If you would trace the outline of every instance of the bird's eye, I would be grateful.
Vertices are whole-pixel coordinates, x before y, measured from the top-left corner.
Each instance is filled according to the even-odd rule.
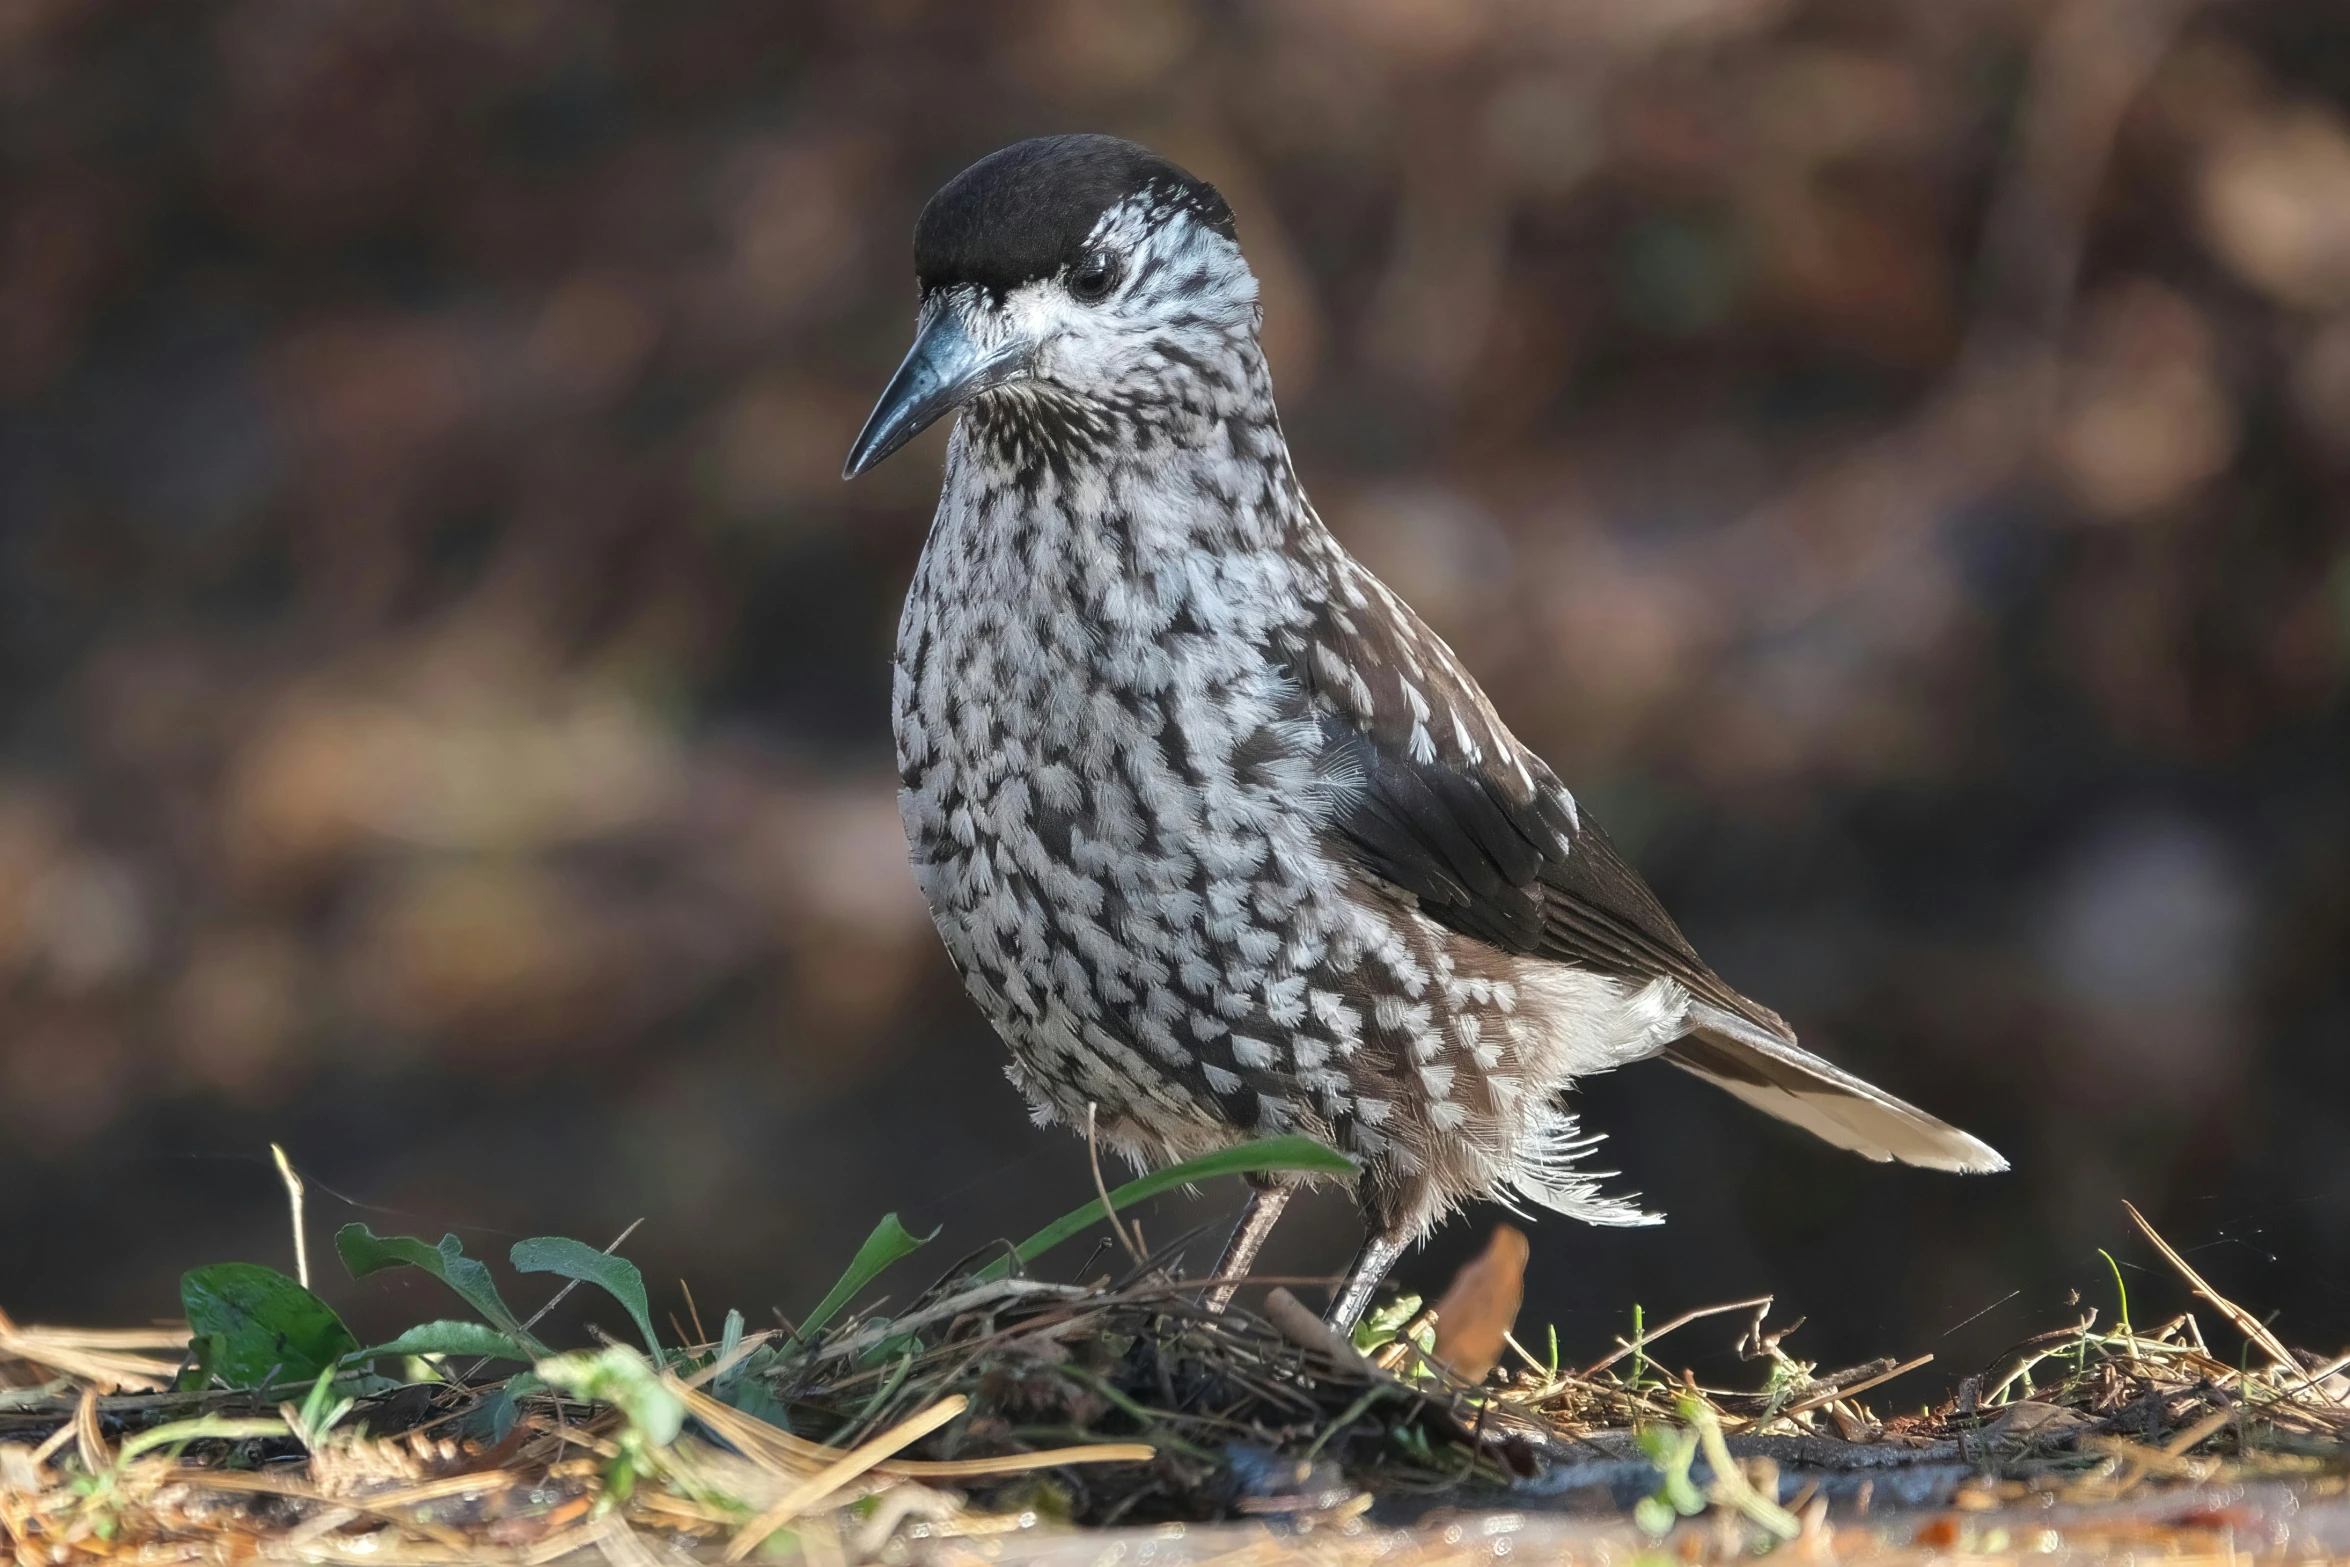
[[[1080,258],[1071,270],[1068,286],[1071,294],[1080,301],[1090,303],[1098,302],[1107,297],[1119,279],[1120,269],[1117,259],[1107,250],[1091,250]]]

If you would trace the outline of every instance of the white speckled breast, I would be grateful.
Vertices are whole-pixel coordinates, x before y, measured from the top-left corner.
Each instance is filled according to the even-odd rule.
[[[1356,785],[1325,740],[1326,706],[1298,676],[1299,659],[1337,656],[1313,631],[1335,614],[1340,583],[1402,608],[1328,537],[1296,488],[1252,343],[1233,352],[1236,401],[1262,400],[1263,417],[1160,429],[1146,442],[1101,439],[1090,461],[1042,464],[1020,393],[994,398],[968,412],[950,444],[946,488],[900,624],[893,699],[902,811],[921,887],[969,991],[1012,1050],[1012,1076],[1041,1119],[1082,1123],[1094,1104],[1107,1142],[1141,1165],[1185,1157],[1256,1135],[1301,1129],[1361,1157],[1414,1193],[1405,1220],[1422,1229],[1462,1196],[1509,1181],[1591,1218],[1636,1217],[1565,1168],[1579,1146],[1552,1093],[1575,1071],[1599,1070],[1652,1049],[1673,1002],[1594,976],[1540,974],[1545,1000],[1578,1002],[1595,1025],[1577,1034],[1520,1012],[1521,963],[1439,925],[1331,849],[1327,827]],[[1429,660],[1452,655],[1412,620]],[[1355,688],[1381,672],[1345,670]]]

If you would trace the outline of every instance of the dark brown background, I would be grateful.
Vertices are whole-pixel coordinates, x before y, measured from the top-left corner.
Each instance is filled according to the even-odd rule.
[[[1840,1060],[1987,1136],[2018,1168],[1973,1181],[1864,1166],[1658,1067],[1592,1086],[1607,1161],[1674,1215],[1660,1232],[1539,1225],[1530,1314],[1588,1353],[1629,1319],[1774,1287],[1816,1355],[1939,1350],[1953,1371],[2111,1291],[2096,1246],[2148,1264],[2117,1203],[2135,1197],[2217,1278],[2319,1348],[2350,1334],[2350,18],[2337,0],[2183,6],[2167,0],[1301,0],[1240,4],[506,0],[18,0],[0,9],[0,1298],[19,1317],[131,1322],[171,1310],[177,1270],[219,1257],[286,1258],[268,1139],[386,1228],[611,1236],[625,1223],[663,1301],[803,1310],[885,1208],[971,1248],[1074,1207],[1090,1184],[1073,1142],[1032,1132],[937,949],[903,868],[885,726],[886,650],[935,487],[938,436],[849,488],[838,462],[908,332],[910,223],[937,182],[1012,137],[1092,127],[1140,137],[1224,184],[1267,290],[1270,345],[1301,470],[1333,526],[1451,637],[1725,970]],[[1294,1221],[1281,1267],[1334,1268],[1353,1238],[1337,1202]],[[379,1326],[441,1309],[427,1292],[336,1284],[335,1298]],[[1437,1280],[1482,1231],[1464,1222],[1405,1272]],[[2142,1320],[2182,1302],[2159,1273],[2136,1273]],[[1164,1237],[1235,1198],[1145,1218]]]

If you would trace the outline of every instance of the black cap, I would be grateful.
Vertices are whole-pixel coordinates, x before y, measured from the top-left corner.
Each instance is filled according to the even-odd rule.
[[[1232,212],[1215,188],[1139,145],[1106,135],[1074,134],[1025,140],[988,155],[952,179],[926,205],[915,230],[916,273],[924,292],[954,284],[973,284],[997,293],[1052,274],[1074,261],[1102,213],[1128,197],[1143,193],[1187,211],[1228,238],[1235,238]]]

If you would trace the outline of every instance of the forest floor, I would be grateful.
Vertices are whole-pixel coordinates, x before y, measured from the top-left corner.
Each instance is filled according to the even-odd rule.
[[[0,1325],[0,1542],[23,1563],[274,1559],[382,1563],[768,1560],[926,1562],[1454,1561],[1535,1552],[1552,1559],[1720,1561],[1784,1549],[1804,1559],[2327,1557],[2350,1552],[2350,1361],[2298,1352],[2214,1289],[2134,1213],[2199,1305],[2152,1328],[2096,1312],[2025,1342],[1932,1408],[1880,1417],[1870,1399],[1925,1362],[1887,1359],[1827,1372],[1789,1354],[1762,1298],[1682,1313],[1577,1366],[1515,1337],[1525,1241],[1505,1225],[1439,1302],[1397,1301],[1348,1338],[1332,1334],[1280,1281],[1258,1280],[1225,1312],[1113,1222],[1123,1275],[1064,1285],[1029,1275],[1025,1260],[1132,1201],[1147,1177],[1026,1242],[957,1265],[890,1315],[847,1309],[922,1242],[887,1217],[828,1298],[802,1322],[750,1333],[741,1315],[656,1331],[635,1268],[611,1251],[550,1237],[517,1244],[513,1267],[601,1287],[625,1308],[645,1341],[558,1353],[507,1307],[489,1269],[451,1236],[437,1245],[348,1225],[335,1248],[353,1275],[406,1266],[433,1273],[472,1310],[364,1349],[303,1281],[243,1262],[191,1271],[182,1288],[188,1323],[126,1332]],[[1668,1369],[1676,1335],[1699,1323],[1737,1326],[1751,1387],[1713,1387]]]

